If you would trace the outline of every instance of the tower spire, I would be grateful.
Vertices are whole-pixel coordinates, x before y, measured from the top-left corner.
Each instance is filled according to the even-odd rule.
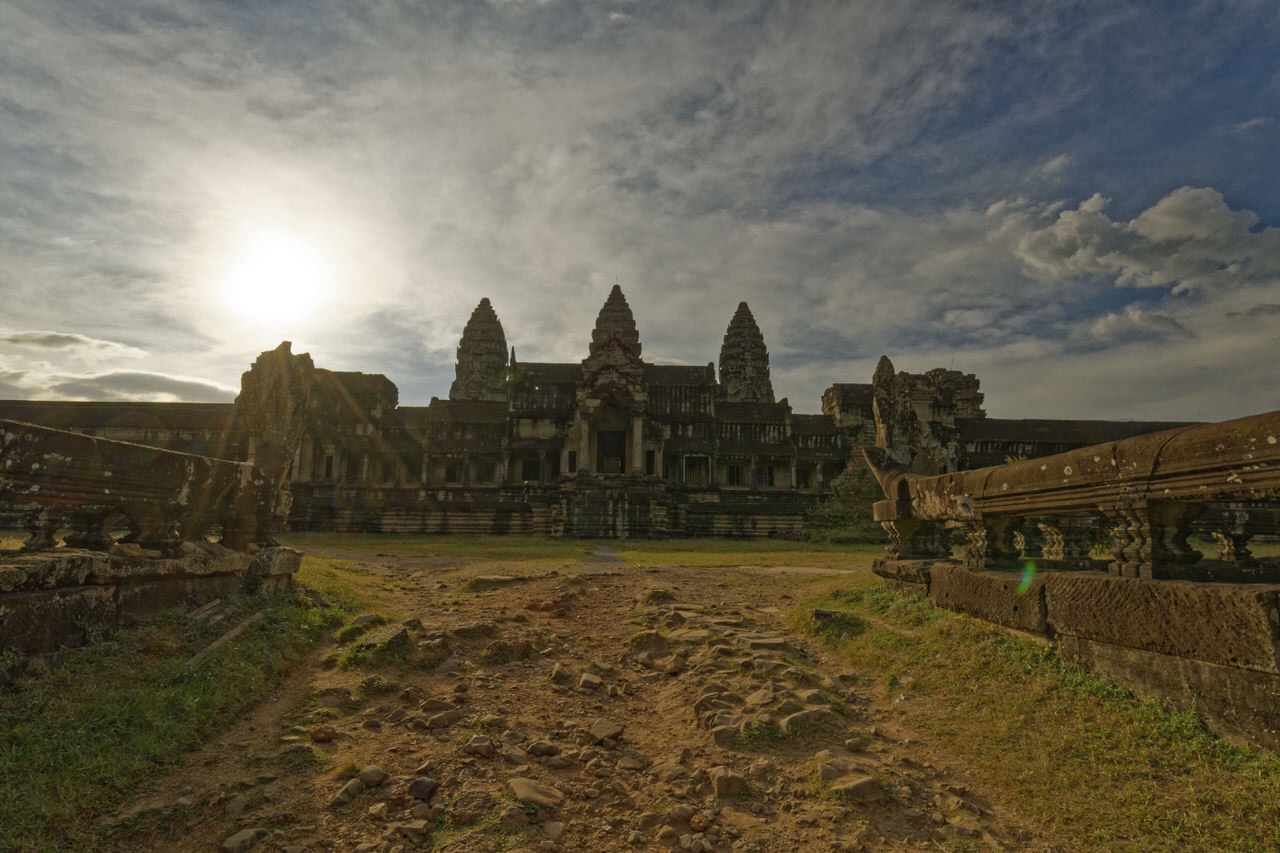
[[[639,359],[641,352],[641,344],[632,312],[619,285],[615,283],[598,316],[593,332],[589,352],[594,356],[609,340],[616,340],[629,353]]]
[[[719,361],[720,379],[726,399],[732,402],[774,402],[774,392],[771,383],[767,349],[761,332],[747,304],[744,300],[739,305],[728,327],[723,340]]]
[[[503,328],[487,297],[482,299],[472,313],[465,327],[456,353],[455,380],[450,389],[450,400],[479,400],[500,402],[506,399],[505,380],[508,354]]]

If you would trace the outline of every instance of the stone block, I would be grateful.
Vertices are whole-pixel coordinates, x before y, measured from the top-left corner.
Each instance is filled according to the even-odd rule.
[[[243,583],[237,575],[221,575],[206,577],[175,577],[122,584],[110,587],[97,587],[116,592],[119,620],[123,623],[137,622],[170,608],[227,596],[239,592]]]
[[[1070,573],[1043,576],[1049,628],[1058,634],[1226,666],[1279,674],[1278,643],[1280,639],[1280,585],[1231,585]]]
[[[0,598],[0,651],[11,652],[24,656],[48,653],[63,647],[76,647],[86,642],[88,632],[98,629],[110,629],[116,625],[117,609],[112,587],[77,587],[10,593]]]
[[[92,576],[103,571],[109,559],[104,553],[73,549],[61,549],[55,552],[42,552],[6,555],[0,569],[0,593],[29,589],[44,589],[79,586]]]
[[[1169,707],[1196,715],[1215,732],[1233,742],[1242,742],[1274,751],[1280,751],[1280,675],[1178,657],[1063,634],[1057,640],[1058,649],[1064,658],[1137,692],[1157,698]]]
[[[1015,629],[1042,634],[1046,632],[1047,618],[1043,574],[1034,578],[1023,588],[1021,575],[1015,573],[988,571],[973,571],[952,563],[935,563],[930,571],[930,599],[938,607],[960,612]]]
[[[878,558],[873,561],[872,569],[875,574],[887,580],[892,580],[904,583],[922,585],[927,589],[930,583],[931,570],[934,565],[946,566],[949,562],[932,559],[900,559]]]

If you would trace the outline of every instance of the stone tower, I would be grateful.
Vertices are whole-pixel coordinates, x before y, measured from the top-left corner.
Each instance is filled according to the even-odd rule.
[[[503,328],[487,297],[483,298],[474,310],[464,329],[457,351],[455,369],[455,380],[451,387],[449,396],[451,400],[465,400],[503,402],[506,398],[507,347]]]
[[[725,333],[719,359],[720,381],[725,393],[725,399],[731,402],[775,402],[770,376],[768,354],[763,337],[746,302],[740,303]]]
[[[593,332],[589,351],[591,356],[596,355],[611,339],[617,341],[627,353],[638,359],[641,353],[641,345],[638,332],[631,310],[619,285],[615,284],[612,289],[598,316]]]

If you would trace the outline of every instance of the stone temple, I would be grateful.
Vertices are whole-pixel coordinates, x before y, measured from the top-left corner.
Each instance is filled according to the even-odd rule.
[[[290,522],[293,529],[402,532],[528,533],[607,537],[687,535],[766,536],[797,532],[849,465],[863,465],[858,447],[882,442],[921,475],[1002,462],[1005,456],[1036,456],[1174,426],[1162,423],[987,419],[976,376],[942,368],[921,374],[898,372],[883,358],[872,383],[834,383],[823,395],[821,413],[801,414],[774,395],[766,343],[746,302],[739,304],[727,327],[716,365],[670,365],[644,360],[639,330],[622,289],[615,284],[599,312],[580,363],[518,362],[491,301],[482,298],[463,328],[450,395],[422,407],[399,406],[397,386],[383,375],[315,369],[300,449],[289,470],[293,498]],[[220,458],[246,459],[251,448],[232,404],[103,403],[0,401],[0,417]]]

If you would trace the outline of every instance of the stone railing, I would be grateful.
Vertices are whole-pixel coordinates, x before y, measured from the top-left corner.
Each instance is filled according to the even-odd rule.
[[[273,483],[254,465],[186,454],[5,420],[0,421],[0,502],[31,507],[24,520],[29,534],[23,549],[33,551],[55,548],[61,532],[68,547],[102,551],[110,550],[115,541],[112,531],[123,525],[129,530],[121,542],[157,552],[156,556],[173,556],[183,542],[202,541],[214,526],[221,529],[221,545],[240,551],[271,542],[279,497]]]
[[[931,476],[910,474],[886,448],[864,448],[864,455],[888,498],[874,505],[874,516],[891,535],[890,557],[899,560],[939,558],[949,555],[951,529],[963,528],[967,541],[964,563],[970,569],[1012,569],[1034,559],[1041,568],[1087,568],[1098,529],[1109,530],[1113,541],[1108,569],[1114,575],[1149,578],[1180,577],[1203,557],[1187,543],[1190,526],[1210,503],[1275,501],[1280,495],[1280,411],[1220,423],[1191,426],[988,468]],[[1253,565],[1244,520],[1236,513],[1231,524],[1213,532],[1220,560],[1241,568]]]

